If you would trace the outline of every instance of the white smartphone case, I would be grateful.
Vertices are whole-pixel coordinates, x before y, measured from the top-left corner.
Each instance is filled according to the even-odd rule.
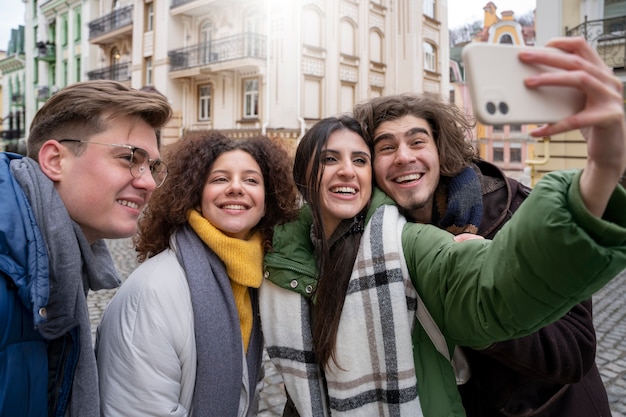
[[[464,47],[462,54],[474,115],[481,123],[490,125],[511,124],[539,124],[556,122],[580,111],[584,105],[584,95],[574,88],[557,86],[541,87],[537,89],[525,88],[524,79],[532,75],[545,71],[563,71],[555,68],[522,63],[517,56],[520,50],[529,47],[511,45],[478,43],[471,43]],[[550,47],[551,51],[565,52]]]

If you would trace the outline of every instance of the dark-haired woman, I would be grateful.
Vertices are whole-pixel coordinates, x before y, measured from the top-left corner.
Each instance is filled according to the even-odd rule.
[[[390,199],[377,189],[372,192],[371,150],[363,138],[358,123],[348,117],[322,119],[303,136],[295,155],[294,180],[307,204],[296,221],[275,228],[272,251],[265,256],[266,280],[260,289],[260,309],[268,353],[282,375],[289,400],[284,415],[319,416],[395,416],[460,417],[465,415],[450,360],[437,350],[425,328],[415,320],[416,309],[426,305],[449,345],[450,355],[455,344],[482,348],[493,342],[526,335],[555,320],[626,268],[626,214],[619,206],[626,203],[626,192],[619,187],[606,195],[606,220],[589,212],[583,198],[590,188],[579,183],[581,175],[563,171],[546,176],[494,240],[469,240],[458,244],[452,235],[434,226],[407,222]],[[597,229],[605,230],[602,236],[594,234]]]

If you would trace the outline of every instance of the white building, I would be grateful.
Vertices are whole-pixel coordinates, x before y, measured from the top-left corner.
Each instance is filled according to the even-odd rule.
[[[91,79],[115,79],[136,88],[150,87],[165,95],[174,107],[175,116],[163,134],[165,142],[176,140],[184,131],[200,129],[220,129],[233,136],[245,136],[261,133],[295,140],[312,123],[324,117],[350,111],[355,103],[374,96],[406,92],[435,92],[447,96],[448,86],[447,0],[74,0],[26,0],[26,86],[25,99],[27,128],[40,104],[57,90],[75,81]]]

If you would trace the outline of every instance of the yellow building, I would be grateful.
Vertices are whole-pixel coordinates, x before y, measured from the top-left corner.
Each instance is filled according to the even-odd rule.
[[[477,121],[472,141],[482,158],[492,162],[503,170],[507,175],[519,179],[523,178],[527,160],[534,157],[533,148],[536,139],[530,137],[529,132],[535,126],[519,125],[484,125]],[[484,16],[481,30],[473,34],[471,42],[480,42],[500,44],[523,45],[533,46],[535,39],[534,26],[523,26],[514,19],[513,11],[504,10],[498,17],[496,3],[488,2],[484,7]],[[472,115],[473,112],[468,92],[462,75],[454,75],[457,71],[453,62],[451,83],[455,91],[453,100],[458,105],[464,108],[468,115]],[[465,44],[454,47],[450,54],[452,58],[456,57],[458,64],[462,66],[460,59],[461,51]]]

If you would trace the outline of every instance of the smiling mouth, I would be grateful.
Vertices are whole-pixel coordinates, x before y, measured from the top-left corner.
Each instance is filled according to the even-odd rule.
[[[424,174],[408,174],[410,175],[406,175],[398,177],[393,180],[396,183],[400,183],[400,184],[418,180],[422,178]]]
[[[351,187],[335,187],[337,188],[332,188],[331,191],[332,193],[343,194],[347,194],[352,195],[356,194],[356,189],[355,189]]]
[[[221,206],[222,209],[229,210],[246,210],[247,208],[247,206],[242,205],[228,204],[230,205],[225,205]]]
[[[139,204],[130,201],[124,200],[117,200],[118,204],[129,207],[135,209],[139,209]]]

